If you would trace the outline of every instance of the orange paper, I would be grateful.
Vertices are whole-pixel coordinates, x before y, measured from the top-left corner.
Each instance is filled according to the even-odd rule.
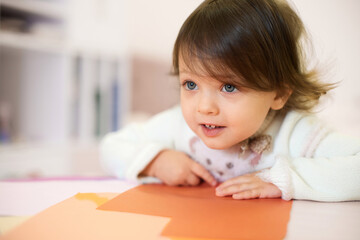
[[[167,217],[172,219],[162,232],[163,236],[174,238],[246,239],[283,239],[286,234],[287,224],[289,219],[292,202],[286,201],[279,199],[234,200],[231,198],[221,198],[215,196],[215,189],[205,185],[198,187],[173,187],[155,184],[139,186],[119,195],[98,208],[104,210],[116,211],[149,215]]]
[[[131,239],[161,240],[165,238],[159,235],[170,219],[165,218],[125,213],[115,212],[109,212],[96,210],[97,206],[118,195],[114,193],[106,193],[99,194],[89,193],[80,193],[68,199],[53,206],[36,215],[3,236],[0,236],[1,240],[33,239],[40,240],[63,240],[67,239],[82,240],[97,240],[101,239],[108,240]]]

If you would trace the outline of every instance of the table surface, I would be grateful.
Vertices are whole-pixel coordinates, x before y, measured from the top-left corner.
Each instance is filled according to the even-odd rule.
[[[135,186],[136,183],[110,178],[68,178],[66,179],[48,179],[25,181],[0,181],[0,235],[10,230],[39,212],[80,192],[112,192],[121,193]],[[334,239],[360,239],[360,201],[328,203],[320,202],[295,200],[293,203],[287,230],[287,235],[285,239],[289,240],[304,239],[324,239],[329,240]]]

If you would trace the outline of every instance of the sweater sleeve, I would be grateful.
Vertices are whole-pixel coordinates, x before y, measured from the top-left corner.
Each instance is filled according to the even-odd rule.
[[[181,112],[180,107],[176,107],[156,115],[144,124],[131,124],[117,132],[107,134],[101,142],[100,147],[100,153],[101,163],[105,170],[116,177],[143,182],[157,182],[158,180],[154,178],[140,178],[139,175],[143,169],[147,166],[158,153],[164,149],[170,148],[174,148],[174,138],[177,127],[177,123]]]
[[[278,154],[274,166],[270,169],[264,170],[257,175],[264,180],[275,184],[282,192],[282,198],[286,200],[295,199],[322,201],[343,201],[360,200],[360,140],[351,137],[343,135],[333,131],[324,131],[325,127],[320,127],[321,123],[314,124],[314,119],[304,119],[301,121],[297,122],[289,135],[287,148],[290,149],[288,153]]]

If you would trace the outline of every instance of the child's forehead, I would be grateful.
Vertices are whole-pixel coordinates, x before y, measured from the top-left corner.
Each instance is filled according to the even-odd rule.
[[[179,73],[181,74],[194,75],[201,77],[210,77],[218,79],[232,79],[237,78],[239,77],[235,74],[233,72],[229,67],[225,66],[224,67],[224,63],[218,60],[202,60],[198,58],[194,57],[192,57],[192,58],[188,56],[184,58],[180,55],[179,58]]]

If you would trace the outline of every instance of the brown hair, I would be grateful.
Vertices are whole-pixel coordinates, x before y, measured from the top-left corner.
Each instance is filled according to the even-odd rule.
[[[318,73],[314,70],[307,71],[303,61],[305,61],[300,40],[305,31],[302,21],[295,12],[285,1],[267,0],[205,0],[186,20],[180,30],[175,43],[173,53],[173,73],[179,75],[179,58],[180,56],[191,71],[199,68],[220,81],[239,87],[245,87],[260,91],[277,91],[279,95],[284,94],[290,89],[292,93],[283,109],[285,112],[292,109],[309,111],[318,103],[320,97],[335,86],[318,82]]]

